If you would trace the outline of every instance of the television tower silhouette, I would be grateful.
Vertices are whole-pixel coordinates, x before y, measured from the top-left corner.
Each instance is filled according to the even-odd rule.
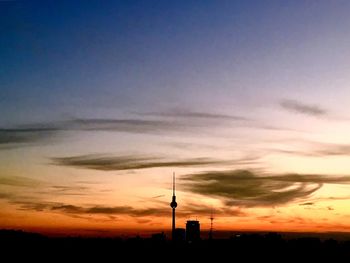
[[[175,191],[175,171],[173,174],[173,190],[172,203],[171,201],[170,206],[172,209],[172,240],[174,240],[175,236],[175,210],[177,206]]]
[[[213,222],[214,220],[213,211],[211,211],[210,222],[211,220],[209,235],[209,240],[212,240],[213,238]]]

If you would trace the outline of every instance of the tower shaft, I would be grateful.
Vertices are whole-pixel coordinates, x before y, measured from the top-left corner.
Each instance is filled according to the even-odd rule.
[[[173,184],[172,191],[173,189],[172,203],[171,201],[170,206],[172,209],[172,240],[174,240],[175,234],[175,210],[177,206],[176,200],[175,189],[175,173],[173,173]]]
[[[172,211],[172,240],[174,240],[175,228],[176,227],[175,224],[175,208],[173,208]]]

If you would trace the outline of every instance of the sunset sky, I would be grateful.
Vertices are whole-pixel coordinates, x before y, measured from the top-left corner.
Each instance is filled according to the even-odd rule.
[[[350,29],[350,1],[149,1],[0,1],[0,228],[34,231],[55,235],[129,235],[168,231],[171,227],[171,183],[173,171],[177,177],[177,227],[184,227],[187,219],[199,219],[202,231],[209,228],[211,210],[215,216],[214,227],[216,231],[350,231]]]

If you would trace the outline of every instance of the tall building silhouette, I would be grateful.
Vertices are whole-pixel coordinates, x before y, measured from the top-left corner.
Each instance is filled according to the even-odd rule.
[[[174,237],[173,236],[173,241],[180,243],[184,242],[186,239],[186,233],[184,228],[175,228]]]
[[[186,224],[186,241],[190,243],[196,242],[200,240],[200,225],[199,221],[195,220],[188,220]]]
[[[171,201],[170,206],[172,209],[172,240],[176,239],[175,238],[175,210],[177,206],[176,198],[175,193],[175,173],[173,173],[173,190],[172,203]]]

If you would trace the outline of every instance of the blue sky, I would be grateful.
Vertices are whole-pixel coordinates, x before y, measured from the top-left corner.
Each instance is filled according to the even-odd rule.
[[[218,107],[227,112],[233,103],[242,109],[256,105],[276,103],[280,96],[299,98],[301,92],[308,102],[316,102],[312,97],[317,94],[327,101],[327,87],[323,88],[325,94],[319,94],[319,84],[327,74],[339,79],[345,74],[344,67],[347,63],[349,34],[349,22],[346,9],[350,6],[346,1],[338,1],[330,4],[325,1],[269,1],[262,3],[258,1],[224,1],[219,4],[215,1],[153,2],[145,1],[77,2],[63,1],[58,4],[54,2],[18,2],[2,2],[1,9],[2,39],[0,53],[3,62],[0,79],[2,89],[1,110],[6,113],[1,118],[2,122],[24,121],[33,119],[37,121],[74,115],[97,114],[113,114],[117,111],[148,110],[162,110],[175,107],[195,108]]]

